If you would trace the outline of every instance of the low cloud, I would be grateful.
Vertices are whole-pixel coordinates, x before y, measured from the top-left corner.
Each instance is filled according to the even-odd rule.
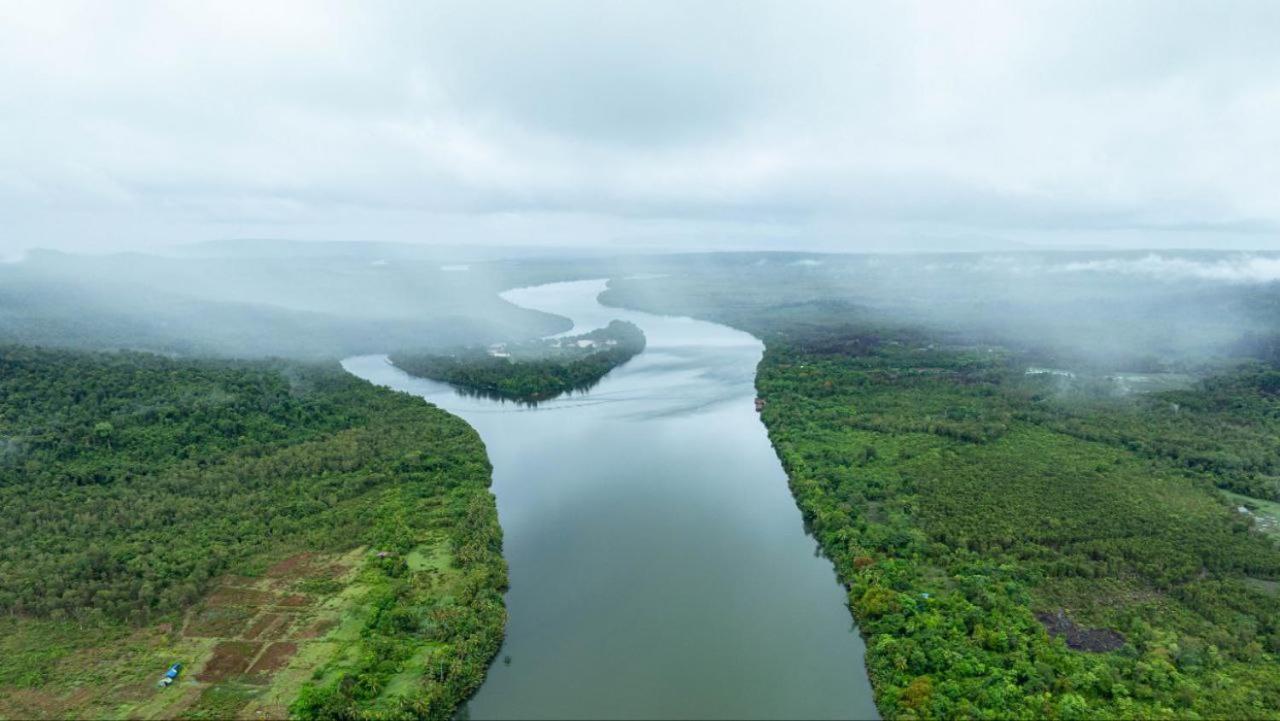
[[[1060,272],[1106,273],[1141,276],[1162,280],[1174,281],[1191,279],[1217,281],[1233,283],[1267,283],[1280,281],[1280,257],[1249,255],[1243,255],[1213,260],[1198,260],[1180,257],[1171,257],[1158,254],[1151,254],[1137,259],[1118,259],[1114,258],[1068,263],[1059,267]]]

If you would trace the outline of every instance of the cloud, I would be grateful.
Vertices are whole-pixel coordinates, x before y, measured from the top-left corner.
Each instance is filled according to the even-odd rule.
[[[336,237],[651,244],[677,247],[751,244],[841,249],[910,242],[924,235],[964,248],[978,238],[1137,245],[1278,244],[1280,115],[1280,5],[1273,3],[939,2],[736,1],[615,3],[452,2],[393,4],[305,2],[29,3],[9,10],[0,34],[0,210],[9,222],[5,246],[146,244],[230,236]]]
[[[1197,260],[1181,257],[1169,257],[1157,254],[1151,254],[1137,259],[1118,259],[1114,258],[1068,263],[1060,266],[1060,272],[1091,272],[1141,276],[1170,281],[1193,279],[1238,283],[1267,283],[1280,281],[1280,257],[1268,256],[1240,255],[1214,260]]]

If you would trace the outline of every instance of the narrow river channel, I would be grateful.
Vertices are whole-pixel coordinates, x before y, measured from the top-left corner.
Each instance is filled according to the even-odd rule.
[[[577,333],[600,327],[617,318],[634,322],[647,334],[647,349],[589,391],[531,407],[465,396],[445,384],[409,377],[378,355],[346,359],[345,369],[376,384],[416,394],[465,419],[481,433],[490,457],[511,582],[506,642],[481,689],[463,712],[471,718],[869,718],[876,715],[863,661],[863,644],[852,622],[830,562],[817,554],[753,404],[753,377],[763,346],[753,336],[713,323],[607,308],[595,301],[605,281],[583,281],[512,290],[503,295],[511,303],[572,318]]]

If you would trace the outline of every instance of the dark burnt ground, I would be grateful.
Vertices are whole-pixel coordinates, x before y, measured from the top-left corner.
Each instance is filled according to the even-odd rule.
[[[1056,637],[1063,637],[1068,647],[1075,650],[1099,653],[1117,650],[1124,645],[1126,639],[1119,633],[1107,628],[1093,629],[1079,625],[1067,617],[1064,610],[1060,609],[1055,613],[1042,612],[1035,615],[1050,635]]]

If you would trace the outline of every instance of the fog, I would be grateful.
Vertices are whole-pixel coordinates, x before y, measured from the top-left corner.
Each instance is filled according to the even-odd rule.
[[[869,255],[738,254],[686,257],[663,278],[615,279],[605,297],[608,303],[663,312],[695,314],[736,324],[777,340],[822,328],[923,331],[938,342],[1001,346],[1038,363],[1097,371],[1199,372],[1250,359],[1275,360],[1280,328],[1280,285],[1274,277],[1280,254],[1162,252]]]
[[[319,359],[527,339],[568,330],[568,319],[515,307],[498,295],[506,289],[567,280],[611,278],[606,304],[721,321],[773,339],[814,328],[911,329],[943,341],[1004,346],[1041,365],[1111,371],[1199,373],[1246,359],[1280,360],[1280,253],[1200,251],[835,254],[760,252],[621,255],[542,249],[427,248],[410,244],[255,242],[211,243],[164,255],[136,253],[83,255],[33,250],[21,261],[0,265],[0,340],[54,346],[143,350],[182,355]]]
[[[133,253],[82,255],[33,250],[22,261],[0,266],[0,340],[54,346],[145,350],[176,354],[234,357],[285,356],[308,359],[331,359],[358,353],[532,337],[567,329],[567,320],[517,308],[498,298],[498,291],[520,281],[493,263],[459,264],[450,260],[471,255],[424,253],[417,246],[379,247],[359,244],[302,251],[294,244],[256,243],[254,253],[235,243],[221,252],[218,245],[205,246],[190,257]]]
[[[6,341],[232,356],[284,355],[307,358],[532,337],[565,329],[567,320],[512,307],[497,294],[516,285],[594,277],[615,278],[614,299],[745,323],[819,305],[834,320],[921,325],[1105,365],[1189,364],[1232,353],[1274,333],[1280,242],[1280,5],[1269,2],[786,2],[441,2],[413,4],[299,2],[29,3],[7,9],[0,37],[0,328]]]

